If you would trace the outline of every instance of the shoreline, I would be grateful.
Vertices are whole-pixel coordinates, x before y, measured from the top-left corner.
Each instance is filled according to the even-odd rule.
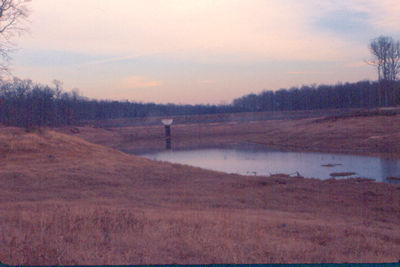
[[[178,124],[171,126],[171,135],[172,149],[179,150],[186,149],[238,147],[254,146],[264,150],[272,149],[285,151],[300,152],[330,153],[352,155],[372,156],[376,157],[400,159],[400,115],[394,116],[352,117],[333,121],[327,120],[322,120],[317,117],[297,119],[252,121],[246,123],[234,124],[221,122]],[[131,153],[146,151],[162,151],[165,147],[164,129],[163,125],[139,126],[130,125],[121,127],[109,127],[105,128],[89,126],[55,128],[54,130],[82,138],[90,142],[103,145]]]

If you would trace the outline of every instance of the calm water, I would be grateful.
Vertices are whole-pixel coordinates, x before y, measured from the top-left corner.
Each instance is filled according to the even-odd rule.
[[[391,176],[400,177],[400,160],[387,159],[376,157],[345,155],[336,154],[314,153],[285,152],[277,151],[251,151],[232,149],[201,149],[197,150],[175,151],[166,151],[155,153],[141,155],[150,159],[184,164],[229,173],[234,173],[246,175],[269,175],[279,173],[294,175],[298,172],[301,176],[323,179],[329,179],[331,173],[340,172],[353,172],[357,174],[345,177],[335,177],[337,178],[360,177],[371,178],[381,182],[387,182],[385,178]]]

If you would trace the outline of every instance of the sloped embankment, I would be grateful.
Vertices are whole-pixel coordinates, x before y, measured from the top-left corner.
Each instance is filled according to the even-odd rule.
[[[252,263],[285,262],[397,262],[400,248],[400,187],[363,180],[335,180],[321,181],[314,179],[289,178],[282,175],[267,177],[245,177],[209,171],[176,164],[157,162],[130,155],[71,136],[46,130],[27,133],[20,128],[0,128],[0,259],[2,263],[14,265],[29,264],[166,264]]]

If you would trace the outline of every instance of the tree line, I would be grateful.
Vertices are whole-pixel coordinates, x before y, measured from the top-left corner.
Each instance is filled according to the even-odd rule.
[[[339,83],[335,85],[303,86],[299,88],[295,87],[288,89],[281,89],[277,91],[264,91],[258,94],[249,94],[234,100],[232,105],[239,111],[273,111],[296,110],[334,109],[345,108],[370,108],[400,105],[400,83],[395,81],[390,82],[386,81],[385,83],[381,82],[360,81],[355,83]]]
[[[141,118],[151,116],[168,116],[241,112],[276,111],[351,108],[371,108],[400,105],[400,82],[392,82],[383,87],[381,82],[362,81],[354,83],[340,83],[335,85],[303,86],[299,88],[282,89],[277,91],[265,91],[258,94],[251,94],[235,99],[230,105],[183,105],[146,103],[125,101],[93,100],[79,95],[76,91],[68,92],[63,91],[59,82],[55,81],[53,86],[37,84],[29,80],[21,80],[16,78],[11,81],[0,81],[0,124],[7,126],[16,126],[28,128],[35,126],[51,126],[72,125],[84,120],[99,120],[121,118]]]
[[[67,92],[63,92],[60,82],[55,81],[53,86],[43,85],[34,83],[30,80],[23,80],[15,78],[13,81],[0,81],[0,125],[11,126],[16,126],[28,128],[35,126],[51,126],[72,125],[84,120],[99,120],[121,118],[130,118],[156,116],[207,114],[232,112],[232,106],[228,105],[187,105],[165,104],[145,103],[125,101],[96,100],[92,100],[80,95],[77,91]]]

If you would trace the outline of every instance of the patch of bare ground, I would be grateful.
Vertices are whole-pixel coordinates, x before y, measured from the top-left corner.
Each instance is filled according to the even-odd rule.
[[[103,131],[123,137],[127,129],[99,130],[95,128],[81,127],[70,136],[47,130],[28,133],[16,128],[0,128],[0,262],[13,265],[26,264],[161,264],[262,263],[368,262],[398,262],[400,255],[400,187],[361,179],[336,180],[332,179],[324,181],[276,175],[269,177],[247,177],[214,172],[182,165],[157,162],[126,154],[113,149],[85,141],[76,136],[90,138],[96,132],[106,141]],[[220,139],[221,133],[232,129],[220,123],[205,131],[206,140],[216,139],[219,144],[239,137],[243,140],[258,140],[260,134],[271,122],[264,122],[250,127],[240,127]],[[136,129],[142,143],[134,140],[133,144],[150,143],[158,136],[159,128],[153,127]],[[176,137],[180,135],[183,148],[191,139],[186,135],[198,129],[196,124],[174,128]],[[276,122],[289,132],[293,125],[321,125],[310,120]]]

